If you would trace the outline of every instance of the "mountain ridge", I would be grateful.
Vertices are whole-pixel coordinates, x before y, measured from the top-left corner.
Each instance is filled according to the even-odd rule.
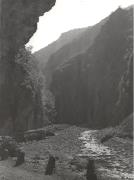
[[[81,34],[83,32],[88,28],[89,28],[91,27],[87,27],[85,28],[81,28],[72,30],[62,33],[58,39],[53,42],[49,44],[45,47],[34,53],[35,56],[39,62],[40,64],[45,66],[45,62],[46,64],[48,60],[51,55],[52,54],[59,50],[60,48],[66,44],[67,44],[72,41],[73,41],[73,39],[77,38],[77,36]]]

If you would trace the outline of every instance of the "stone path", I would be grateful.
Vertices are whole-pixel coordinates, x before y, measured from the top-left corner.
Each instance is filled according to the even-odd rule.
[[[88,131],[82,132],[80,138],[82,142],[81,149],[81,156],[87,156],[92,158],[96,160],[96,164],[98,165],[98,170],[103,172],[101,173],[103,174],[107,174],[112,177],[116,177],[118,179],[134,179],[133,172],[132,174],[133,168],[132,170],[133,164],[133,146],[132,141],[126,140],[116,137],[111,139],[107,142],[105,144],[99,143],[99,142],[96,137],[97,131],[98,130],[92,130]]]

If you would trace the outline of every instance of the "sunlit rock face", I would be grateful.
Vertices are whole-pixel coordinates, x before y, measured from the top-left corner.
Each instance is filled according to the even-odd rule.
[[[15,69],[14,62],[14,58],[19,48],[24,46],[35,32],[37,28],[37,23],[39,20],[39,16],[43,15],[46,12],[50,10],[55,3],[55,0],[0,0],[0,128],[7,126],[7,128],[10,123],[12,127],[12,122],[10,121],[14,121],[15,116],[15,112],[14,103],[15,105],[14,98],[15,94],[14,87],[14,67]]]
[[[133,56],[132,49],[133,35],[132,31],[133,27],[132,25],[133,19],[133,12],[132,8],[128,10],[119,8],[115,12],[110,15],[108,20],[102,27],[100,32],[96,38],[92,45],[88,50],[83,53],[76,56],[68,60],[64,63],[56,67],[53,71],[53,79],[51,84],[51,88],[56,98],[57,120],[59,122],[67,122],[75,124],[87,124],[91,127],[104,127],[118,124],[133,111],[133,61],[132,63]],[[53,59],[55,58],[53,54]]]

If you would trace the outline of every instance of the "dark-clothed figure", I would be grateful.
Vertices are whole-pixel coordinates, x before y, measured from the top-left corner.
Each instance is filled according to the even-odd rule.
[[[51,155],[49,155],[49,158],[48,163],[46,169],[45,175],[52,175],[55,169],[55,157],[54,157]]]
[[[95,168],[94,161],[90,159],[88,161],[87,168],[86,179],[89,180],[97,180],[97,176],[95,172]]]
[[[19,150],[18,149],[17,156],[17,160],[15,166],[15,167],[20,165],[24,163],[25,159],[25,153],[23,151]]]
[[[0,152],[1,160],[6,160],[8,157],[8,150],[3,148],[0,148]]]

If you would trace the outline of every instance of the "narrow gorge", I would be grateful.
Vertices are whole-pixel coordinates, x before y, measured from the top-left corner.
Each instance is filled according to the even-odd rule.
[[[104,7],[110,7],[109,11],[110,15],[100,18],[100,22],[96,20],[94,26],[89,23],[94,17],[87,13],[93,9],[96,15],[99,13],[97,8],[93,6],[92,1],[87,0],[88,6],[84,4],[87,1],[75,0],[0,0],[0,180],[91,180],[119,180],[134,179],[133,168],[133,5],[123,9],[123,4],[112,2],[117,8],[116,10],[104,1],[101,5],[100,11],[104,11]],[[81,26],[75,29],[71,26],[70,30],[65,31],[68,26],[72,22],[70,17],[82,22]],[[86,27],[83,23],[85,11],[88,24]],[[45,47],[35,52],[36,47]],[[37,38],[35,42],[31,41],[35,36]],[[63,20],[67,25],[64,30]],[[42,18],[47,23],[43,24]],[[66,18],[70,20],[68,25]],[[55,36],[59,37],[54,41]]]
[[[44,66],[44,73],[47,77],[48,85],[55,96],[57,115],[56,123],[64,123],[88,125],[88,127],[101,128],[118,125],[120,123],[133,112],[133,56],[132,52],[133,36],[133,17],[133,12],[132,8],[126,9],[119,8],[115,11],[111,15],[94,26],[83,29],[81,31],[78,29],[78,34],[75,33],[77,30],[72,31],[73,36],[69,42],[51,54]],[[68,37],[71,32],[68,32],[63,36]],[[40,56],[40,51],[34,54]],[[46,49],[43,51],[47,53]]]

